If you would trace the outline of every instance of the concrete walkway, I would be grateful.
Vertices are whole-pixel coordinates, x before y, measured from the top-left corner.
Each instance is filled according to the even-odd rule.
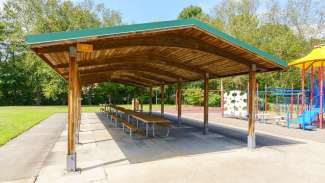
[[[66,131],[62,132],[61,136],[50,153],[43,166],[36,181],[38,183],[58,182],[99,183],[129,183],[149,183],[153,182],[172,183],[199,182],[212,183],[216,182],[265,183],[271,182],[284,183],[290,182],[301,183],[322,183],[325,179],[323,171],[325,167],[325,158],[321,155],[325,154],[325,148],[322,143],[313,141],[303,142],[285,139],[270,135],[259,134],[257,138],[259,147],[255,150],[247,150],[246,145],[246,131],[213,125],[208,135],[203,135],[200,127],[201,121],[187,121],[186,125],[178,126],[174,125],[169,138],[146,138],[141,134],[135,134],[132,138],[127,134],[122,132],[121,128],[115,128],[111,122],[101,113],[83,113],[80,137],[80,143],[77,147],[77,162],[80,172],[70,173],[65,172],[66,138]]]
[[[276,135],[266,135],[262,133],[257,134],[257,143],[259,147],[254,150],[246,149],[246,131],[222,125],[211,124],[209,134],[203,136],[201,126],[203,121],[197,120],[188,120],[181,126],[173,125],[170,137],[147,138],[141,133],[135,133],[133,137],[123,132],[121,128],[116,128],[112,122],[108,120],[103,113],[83,113],[81,125],[80,142],[77,146],[77,167],[81,170],[73,173],[66,172],[67,131],[63,130],[66,119],[64,114],[57,114],[49,118],[61,123],[60,128],[49,142],[56,145],[48,145],[47,149],[43,151],[36,146],[43,139],[50,138],[39,135],[32,140],[28,141],[20,146],[34,146],[27,151],[23,149],[17,149],[23,153],[13,155],[18,158],[17,162],[27,159],[41,160],[24,164],[25,166],[16,167],[12,164],[1,167],[5,174],[15,171],[22,175],[30,169],[34,169],[33,173],[18,178],[20,182],[26,182],[47,183],[51,182],[106,183],[126,183],[130,182],[135,183],[175,183],[198,182],[213,183],[217,182],[246,183],[283,183],[291,182],[300,183],[322,183],[325,179],[323,171],[325,167],[325,146],[319,141],[306,141],[302,142],[297,139],[290,139],[282,138]],[[48,126],[53,124],[43,122],[39,126]],[[12,165],[12,169],[5,168]],[[7,150],[7,158],[10,153]],[[0,163],[5,162],[2,158]],[[42,164],[41,170],[38,168]]]
[[[297,128],[290,128],[284,127],[279,125],[256,122],[255,127],[256,131],[275,135],[275,136],[279,136],[289,138],[298,139],[304,141],[314,141],[316,142],[325,143],[325,129],[321,129],[317,128],[317,129],[311,131],[299,129]],[[235,129],[239,129],[243,130],[247,133],[248,125],[247,120],[238,119],[230,118],[222,118],[220,113],[209,113],[209,126],[214,125],[230,128]],[[203,114],[201,113],[184,113],[183,116],[188,119],[192,119],[197,120],[198,124],[202,124],[202,122],[198,122],[203,120]],[[168,114],[171,116],[175,116],[174,114],[170,113]]]
[[[34,181],[40,170],[44,161],[63,130],[65,126],[67,117],[67,113],[58,113],[51,116],[47,119],[35,126],[16,138],[12,140],[0,148],[0,182],[22,182],[26,183]]]

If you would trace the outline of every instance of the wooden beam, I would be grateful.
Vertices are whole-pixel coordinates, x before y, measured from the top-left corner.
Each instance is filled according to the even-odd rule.
[[[221,115],[223,119],[224,116],[224,91],[223,84],[223,80],[221,79],[220,89],[220,93],[221,97],[220,96],[221,100]]]
[[[122,74],[118,76],[107,76],[109,80],[114,79],[121,79],[128,80],[139,83],[143,83],[144,86],[149,86],[162,84],[159,82],[153,82],[149,80],[144,79],[137,77],[129,75],[122,75]]]
[[[208,132],[208,111],[209,113],[208,104],[208,95],[209,79],[209,75],[207,74],[205,74],[204,81],[204,100],[203,104],[204,106],[204,119],[203,134],[207,134]]]
[[[151,116],[152,112],[152,87],[150,87],[149,90],[149,113]]]
[[[215,45],[211,45],[204,41],[197,38],[192,37],[179,34],[171,33],[173,34],[168,33],[170,34],[151,35],[122,38],[111,40],[109,38],[98,41],[94,40],[89,42],[89,43],[94,45],[94,51],[98,50],[119,48],[135,46],[147,46],[151,47],[155,46],[166,47],[172,47],[188,49],[195,50],[217,55],[220,57],[236,62],[236,63],[246,65],[247,67],[251,65],[256,63],[240,55],[234,55],[226,50],[219,48]],[[50,53],[61,52],[67,51],[67,47],[70,45],[64,45],[60,46],[39,48],[37,51],[38,54]],[[265,68],[265,66],[261,65],[256,65],[260,68]]]
[[[162,83],[163,82],[159,81],[149,78],[146,78],[139,75],[134,75],[131,73],[119,73],[118,75],[120,76],[115,78],[124,77],[125,77],[135,80],[141,81],[141,82],[153,85],[161,85]],[[115,75],[113,74],[111,75],[109,76],[112,77]]]
[[[76,115],[77,122],[76,123],[76,144],[79,144],[79,134],[80,130],[81,116],[81,95],[80,93],[81,89],[80,80],[80,76],[78,70],[78,64],[77,67],[77,79],[76,96],[77,96]]]
[[[132,70],[124,69],[123,70],[119,70],[118,72],[125,72],[135,74],[136,76],[140,76],[144,78],[148,78],[153,79],[157,81],[160,81],[166,83],[172,83],[176,81],[176,79],[168,75],[163,75],[159,73],[150,72],[146,71],[138,71],[131,69]],[[105,72],[101,72],[88,74],[83,74],[82,77],[86,78],[90,78],[93,76],[97,77],[99,75],[106,75],[108,76],[117,71],[106,71]]]
[[[138,72],[134,71],[133,72],[129,72],[129,73],[133,73],[137,76],[144,78],[151,79],[162,82],[166,83],[170,83],[175,82],[175,78],[171,78],[171,77],[163,75],[158,75],[154,73],[155,74],[151,73],[141,72],[142,71]]]
[[[68,105],[68,142],[67,163],[67,170],[70,171],[76,171],[76,160],[75,141],[75,134],[76,117],[77,95],[76,97],[77,91],[77,81],[78,83],[77,76],[78,78],[77,72],[76,51],[74,47],[70,47],[69,64],[69,79],[68,86],[69,84]]]
[[[122,77],[118,78],[113,78],[109,80],[112,81],[122,81],[127,82],[131,84],[137,84],[142,86],[142,88],[144,87],[148,87],[152,85],[153,84],[142,82],[144,81],[136,80],[132,79],[134,78],[126,77]]]
[[[164,85],[161,85],[160,89],[161,91],[161,116],[163,119],[164,115],[164,99],[165,101],[164,94],[164,88],[165,90]]]
[[[178,114],[177,117],[179,126],[181,123],[181,119],[182,105],[182,101],[181,103],[182,99],[181,84],[182,83],[177,83],[176,94],[176,102],[177,114]]]
[[[99,67],[103,67],[112,65],[117,64],[123,64],[127,65],[131,63],[146,64],[161,64],[176,68],[185,70],[194,73],[203,75],[206,71],[203,70],[195,66],[193,66],[186,64],[181,63],[180,60],[176,60],[174,57],[168,56],[163,56],[159,54],[149,53],[143,53],[146,55],[138,55],[140,53],[137,53],[137,55],[129,55],[115,57],[109,58],[105,58],[98,60],[99,59],[89,60],[83,60],[82,62],[78,63],[80,67],[80,68],[95,67],[93,66]],[[53,66],[56,68],[67,68],[68,64],[63,63],[65,64],[60,64]]]
[[[252,65],[251,70],[249,74],[249,88],[248,97],[248,129],[248,148],[255,148],[256,144],[255,137],[255,123],[256,113],[256,109],[255,104],[256,106],[256,66],[254,65]]]
[[[141,88],[149,87],[150,86],[142,83],[141,84],[137,82],[132,81],[125,79],[119,78],[121,79],[110,79],[103,77],[100,78],[94,78],[90,79],[86,80],[88,79],[83,79],[81,84],[84,86],[88,86],[94,83],[111,82],[118,83],[122,84],[129,85]]]
[[[100,73],[104,73],[110,71],[118,71],[122,70],[137,71],[143,71],[161,75],[165,75],[171,77],[184,79],[182,80],[189,80],[189,78],[187,78],[181,74],[170,72],[162,69],[158,67],[149,66],[145,66],[129,64],[129,65],[125,66],[127,65],[110,66],[101,68],[100,69],[92,70],[80,71],[81,76],[88,75],[86,74]],[[69,73],[63,73],[63,75],[67,75]]]

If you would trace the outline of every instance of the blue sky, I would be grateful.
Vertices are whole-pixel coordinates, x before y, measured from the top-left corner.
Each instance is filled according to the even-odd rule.
[[[122,14],[123,22],[128,23],[139,23],[155,21],[162,20],[171,20],[176,19],[177,16],[182,9],[190,5],[197,5],[202,7],[203,11],[209,13],[213,6],[221,0],[96,0],[93,2],[100,3],[104,3],[106,6],[108,8],[119,11]],[[83,0],[75,0],[79,2]]]

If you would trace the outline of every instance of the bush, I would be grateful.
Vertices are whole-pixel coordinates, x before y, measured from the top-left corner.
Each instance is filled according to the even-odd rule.
[[[188,90],[184,90],[183,94],[184,98],[184,102],[185,104],[194,105],[198,105],[202,106],[203,104],[204,97],[204,93],[202,89],[190,89]],[[220,98],[221,98],[219,93],[215,93],[209,92],[208,99],[209,97],[208,105],[211,106],[220,106]]]
[[[187,89],[189,90],[184,90],[183,95],[184,96],[184,100],[185,104],[194,105],[202,105],[203,103],[203,90],[201,89]]]
[[[221,97],[219,93],[215,93],[209,92],[208,99],[209,97],[208,105],[211,106],[220,106],[220,103]]]

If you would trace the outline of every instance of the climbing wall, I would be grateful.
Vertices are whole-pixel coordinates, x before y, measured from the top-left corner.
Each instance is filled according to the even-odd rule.
[[[239,90],[234,90],[224,93],[224,115],[227,117],[246,118],[247,118],[247,93],[243,92]]]

